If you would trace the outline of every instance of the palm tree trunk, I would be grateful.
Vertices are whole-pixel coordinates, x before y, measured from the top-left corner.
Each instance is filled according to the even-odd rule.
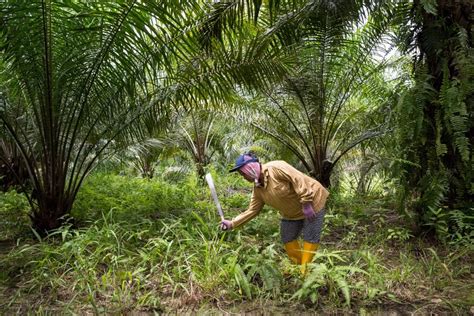
[[[65,215],[71,211],[72,207],[72,198],[61,193],[43,193],[39,195],[33,191],[33,198],[35,198],[38,204],[37,207],[30,216],[32,222],[32,226],[41,236],[47,235],[52,230],[59,228],[66,220]]]
[[[432,123],[436,127],[426,130],[427,143],[422,148],[420,155],[421,170],[447,168],[452,175],[451,179],[458,179],[450,182],[445,201],[447,205],[455,206],[460,196],[460,191],[465,191],[471,185],[459,183],[466,171],[463,167],[463,160],[460,152],[456,146],[456,136],[446,124],[446,116],[450,115],[445,108],[439,106],[439,98],[445,80],[462,80],[461,70],[462,65],[458,64],[458,49],[460,45],[458,38],[459,27],[467,31],[467,43],[472,49],[473,39],[473,34],[472,30],[474,26],[472,15],[473,4],[471,0],[438,0],[436,8],[437,14],[430,13],[422,9],[422,28],[420,33],[418,45],[421,53],[420,60],[424,57],[428,71],[431,76],[430,84],[437,91],[438,97],[427,104],[424,108],[425,119]],[[424,150],[424,148],[437,148],[437,130],[441,130],[441,143],[447,146],[445,155],[437,157],[432,150]],[[472,125],[468,133],[471,137],[471,147],[474,133]],[[464,100],[468,104],[468,99],[474,97],[472,92]],[[421,7],[420,1],[415,1],[414,5]]]

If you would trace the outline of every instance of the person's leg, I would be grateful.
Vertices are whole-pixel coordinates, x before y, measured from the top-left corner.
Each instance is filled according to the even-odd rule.
[[[300,234],[303,227],[304,220],[291,220],[281,219],[280,229],[281,239],[288,256],[289,256],[290,260],[296,264],[301,264],[301,259],[302,253],[300,244],[297,239]]]
[[[303,230],[303,237],[304,241],[303,244],[303,248],[301,258],[301,273],[304,275],[306,272],[306,265],[311,262],[315,254],[319,247],[320,238],[323,226],[325,213],[325,209],[320,210],[322,211],[317,212],[315,220],[311,222],[307,220],[304,220]]]

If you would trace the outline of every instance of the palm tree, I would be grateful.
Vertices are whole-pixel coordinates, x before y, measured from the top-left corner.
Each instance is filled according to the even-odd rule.
[[[414,209],[417,216],[417,223],[422,224],[430,220],[430,213],[439,214],[439,210],[459,209],[468,213],[472,211],[474,196],[474,166],[473,162],[474,130],[474,61],[473,46],[474,34],[473,5],[472,1],[437,0],[428,2],[414,0],[411,12],[400,25],[401,37],[404,41],[404,53],[414,56],[414,84],[401,100],[398,113],[399,131],[397,136],[400,162],[397,171],[403,189],[401,202],[404,208],[408,202],[415,202]]]
[[[208,44],[208,50],[213,53],[221,47],[231,45],[233,38],[250,19],[254,24],[253,35],[263,43],[268,41],[282,57],[294,56],[291,74],[286,76],[282,84],[275,83],[260,91],[268,99],[258,110],[252,125],[285,145],[301,162],[307,172],[321,181],[324,185],[329,186],[331,173],[338,161],[351,149],[366,140],[383,134],[387,128],[382,124],[368,126],[365,132],[353,135],[351,128],[345,128],[357,114],[364,118],[368,111],[374,112],[384,104],[361,104],[357,110],[350,109],[356,103],[361,103],[360,91],[364,89],[377,96],[373,78],[379,75],[387,63],[387,59],[375,60],[374,56],[386,38],[394,18],[398,17],[399,7],[393,1],[271,1],[267,3],[242,1],[215,2],[204,31],[203,43]],[[257,45],[248,49],[259,50]],[[281,51],[288,52],[282,55]]]
[[[263,115],[256,115],[252,125],[283,144],[299,159],[307,172],[326,186],[330,186],[330,176],[335,166],[345,154],[362,142],[381,135],[387,131],[387,125],[385,121],[370,122],[370,113],[376,113],[388,105],[389,94],[381,77],[382,72],[389,62],[385,55],[376,60],[376,54],[380,53],[381,44],[387,45],[386,39],[392,18],[396,16],[396,7],[388,3],[384,6],[378,7],[367,16],[365,14],[370,8],[361,6],[357,8],[359,13],[347,12],[343,3],[323,3],[319,6],[312,8],[308,2],[308,9],[314,9],[310,12],[300,13],[298,19],[287,18],[294,31],[278,25],[284,32],[279,35],[283,42],[297,43],[297,59],[295,63],[295,71],[285,79],[284,83],[264,92],[266,99],[257,110]],[[355,120],[365,118],[366,128],[362,131],[357,131],[352,127]],[[360,21],[361,17],[366,17],[366,22]]]
[[[205,168],[209,164],[212,157],[215,152],[212,147],[214,144],[214,138],[216,134],[214,130],[215,116],[209,111],[190,110],[187,114],[188,118],[187,120],[180,120],[180,121],[177,133],[179,136],[177,140],[180,147],[190,154],[196,167],[197,174],[199,179],[203,180],[206,172]]]
[[[162,71],[173,66],[181,53],[170,48],[184,36],[182,31],[188,22],[178,18],[184,13],[196,8],[194,2],[170,1],[166,3],[131,1],[91,1],[85,2],[63,1],[15,1],[2,1],[1,14],[1,84],[2,100],[0,112],[0,121],[8,132],[8,141],[14,143],[20,152],[32,186],[32,192],[27,195],[33,210],[31,216],[33,227],[42,233],[59,226],[64,215],[69,213],[77,193],[86,175],[91,171],[101,154],[145,111],[159,102],[142,107],[141,98],[148,98],[152,79],[157,78],[157,69]],[[22,113],[19,117],[14,109],[20,108]]]
[[[202,52],[203,43],[198,40],[206,8],[201,1],[170,1],[107,0],[82,2],[45,0],[32,2],[28,0],[9,0],[1,2],[1,31],[0,88],[1,94],[0,121],[8,135],[8,141],[15,144],[21,155],[32,186],[28,199],[32,207],[31,217],[34,228],[43,233],[59,226],[64,215],[68,214],[84,179],[104,154],[110,154],[111,145],[122,139],[133,138],[142,115],[151,111],[163,112],[171,105],[198,104],[204,100],[224,99],[226,94],[237,85],[266,84],[266,72],[281,74],[285,68],[272,59],[268,45],[255,52],[240,56],[242,44],[229,51],[240,58],[212,60]],[[16,109],[20,109],[22,115],[18,116]],[[244,77],[251,70],[252,76]]]

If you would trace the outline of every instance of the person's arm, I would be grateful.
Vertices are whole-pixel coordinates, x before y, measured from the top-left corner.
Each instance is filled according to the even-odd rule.
[[[246,223],[258,215],[262,209],[264,205],[264,201],[253,192],[251,200],[248,209],[244,212],[235,217],[231,222],[232,222],[232,228],[235,228],[240,226]]]

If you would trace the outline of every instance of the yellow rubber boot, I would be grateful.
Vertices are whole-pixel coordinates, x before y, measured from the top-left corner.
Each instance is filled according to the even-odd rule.
[[[301,263],[302,255],[300,244],[297,239],[292,241],[284,244],[285,249],[291,261],[296,264],[300,264]]]
[[[306,273],[306,265],[311,262],[319,246],[319,243],[314,243],[306,242],[306,240],[303,244],[303,249],[301,257],[301,274],[304,276]]]

